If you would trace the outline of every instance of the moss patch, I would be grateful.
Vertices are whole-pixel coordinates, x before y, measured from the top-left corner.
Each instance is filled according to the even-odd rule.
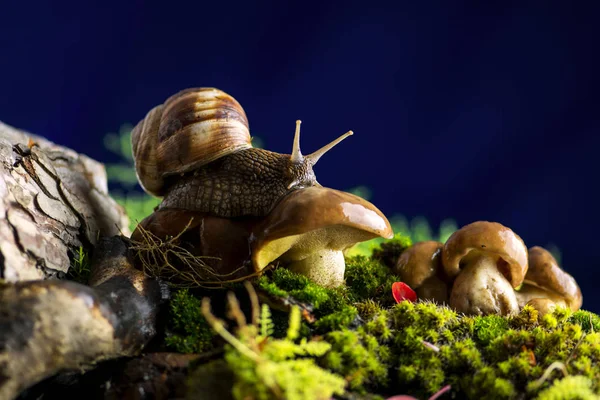
[[[176,292],[173,297],[170,304],[170,322],[165,341],[167,347],[173,351],[184,353],[201,353],[212,349],[213,345],[214,332],[205,319],[201,312],[201,301],[184,289]]]
[[[560,308],[541,318],[535,309],[526,306],[518,315],[510,317],[494,316],[470,317],[459,314],[448,308],[426,301],[394,303],[390,285],[399,279],[393,276],[380,259],[358,256],[347,258],[346,287],[328,290],[313,283],[306,278],[281,268],[273,270],[254,281],[256,289],[291,304],[300,303],[312,312],[315,320],[290,319],[289,313],[262,307],[261,320],[255,331],[241,330],[234,331],[234,337],[250,346],[252,340],[272,345],[268,351],[260,347],[261,357],[269,357],[271,368],[284,368],[288,372],[265,374],[257,369],[259,364],[234,346],[228,348],[225,361],[235,376],[233,385],[244,389],[233,390],[234,398],[253,398],[278,399],[292,375],[304,386],[310,385],[307,373],[319,375],[324,371],[343,380],[344,386],[339,398],[384,398],[400,394],[409,394],[418,398],[428,398],[447,385],[452,386],[445,398],[546,399],[578,399],[597,398],[600,391],[600,317],[587,311],[572,312]],[[319,351],[291,350],[302,343],[320,343]],[[265,389],[262,385],[269,381],[280,389]],[[187,303],[199,313],[199,303]],[[289,355],[278,358],[273,351]],[[198,340],[206,342],[206,338],[198,334]],[[295,332],[290,340],[289,331]]]
[[[268,307],[263,306],[257,321],[248,324],[236,300],[229,298],[229,304],[232,316],[238,323],[235,337],[211,312],[208,299],[204,298],[202,306],[203,315],[215,331],[228,343],[225,347],[224,364],[220,360],[215,363],[228,370],[233,376],[231,384],[231,393],[235,399],[254,399],[258,400],[279,399],[302,400],[330,400],[334,394],[343,395],[345,382],[340,376],[317,365],[316,360],[331,350],[331,344],[317,339],[300,339],[301,315],[298,307],[293,307],[289,317],[288,327],[285,338],[275,339],[269,336],[272,324]],[[203,385],[208,376],[204,375],[190,381],[190,393],[197,393],[196,383]],[[199,376],[196,372],[193,376]],[[253,313],[258,312],[256,308]]]

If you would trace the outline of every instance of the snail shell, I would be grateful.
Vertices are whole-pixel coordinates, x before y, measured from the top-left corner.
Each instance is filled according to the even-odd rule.
[[[147,192],[156,196],[164,196],[159,208],[192,211],[223,217],[265,216],[279,200],[292,190],[319,185],[312,169],[320,157],[345,138],[352,134],[352,130],[305,157],[301,152],[299,143],[301,121],[297,121],[291,155],[252,147],[246,115],[238,102],[226,93],[214,88],[186,89],[169,98],[164,104],[154,108],[132,131],[132,147],[138,180]]]
[[[216,88],[190,88],[182,91],[168,98],[164,104],[154,107],[132,131],[132,146],[138,180],[146,191],[155,196],[163,196],[166,190],[165,180],[168,176],[189,172],[227,155],[252,147],[246,114],[240,104],[230,95]]]

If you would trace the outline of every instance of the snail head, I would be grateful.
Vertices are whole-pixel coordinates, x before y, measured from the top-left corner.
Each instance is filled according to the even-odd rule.
[[[286,173],[289,180],[288,189],[297,189],[312,186],[320,186],[313,171],[313,167],[321,157],[324,154],[347,137],[353,135],[353,131],[349,131],[318,150],[306,156],[302,155],[300,148],[300,129],[301,121],[297,120],[292,152],[290,156],[290,161]]]

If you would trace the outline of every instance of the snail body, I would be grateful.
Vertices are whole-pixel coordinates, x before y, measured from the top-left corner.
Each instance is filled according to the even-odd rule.
[[[282,154],[252,147],[246,115],[240,104],[231,96],[215,88],[185,89],[171,97],[162,105],[153,108],[132,132],[132,147],[138,179],[146,191],[155,196],[164,197],[159,209],[181,209],[200,212],[223,217],[254,216],[265,216],[281,198],[291,191],[304,187],[319,186],[312,168],[323,154],[353,132],[349,132],[308,156],[301,155],[299,144],[300,121],[297,121],[292,154]]]

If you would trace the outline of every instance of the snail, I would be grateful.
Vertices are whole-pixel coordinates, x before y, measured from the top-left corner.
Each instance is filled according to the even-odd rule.
[[[305,156],[301,154],[299,142],[301,121],[297,121],[291,154],[283,154],[252,147],[246,114],[240,104],[230,95],[216,88],[193,88],[181,91],[167,99],[164,104],[154,107],[132,131],[132,148],[138,180],[147,192],[163,199],[158,209],[183,209],[227,218],[245,216],[265,216],[287,194],[297,189],[319,185],[312,168],[322,155],[353,133],[349,131],[313,153]]]

